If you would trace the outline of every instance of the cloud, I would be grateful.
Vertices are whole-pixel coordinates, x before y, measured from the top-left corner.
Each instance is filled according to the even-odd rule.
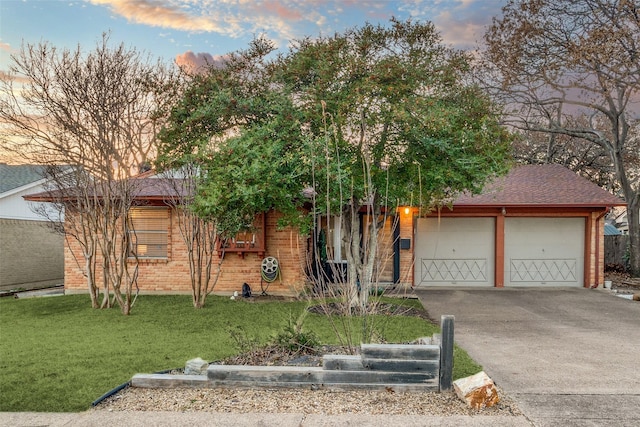
[[[491,21],[483,22],[475,22],[474,20],[460,19],[450,12],[444,12],[437,17],[434,22],[444,41],[459,48],[467,49],[475,47],[477,43],[481,42],[484,32],[485,27]]]
[[[2,50],[8,52],[12,52],[13,50],[9,44],[0,41],[0,50]]]
[[[263,33],[280,45],[286,44],[293,39],[341,30],[343,26],[353,25],[354,19],[358,22],[368,21],[386,21],[393,16],[403,19],[410,17],[417,20],[432,20],[443,34],[446,42],[461,47],[472,47],[480,37],[483,25],[490,22],[491,16],[498,14],[503,1],[465,0],[397,0],[393,1],[371,0],[87,0],[94,4],[107,7],[115,14],[124,17],[131,22],[173,30],[195,32],[207,32],[235,38]]]
[[[150,0],[89,0],[92,4],[108,6],[115,13],[124,17],[132,22],[158,27],[197,32],[213,32],[228,35],[232,35],[240,30],[237,24],[229,21],[223,21],[211,15],[203,16],[195,16],[185,11],[176,3],[166,1],[162,2]]]
[[[214,56],[208,53],[195,53],[191,51],[188,51],[175,57],[176,64],[182,68],[185,68],[188,72],[195,73],[199,72],[210,66],[216,67],[221,66],[224,62],[227,56]]]
[[[442,36],[445,43],[450,44],[460,49],[472,49],[482,42],[483,36],[486,29],[491,22],[492,17],[500,14],[503,2],[487,2],[476,0],[454,0],[456,1],[440,2],[439,6],[430,12],[432,15],[431,19],[434,24]]]
[[[281,2],[274,0],[268,0],[261,3],[255,3],[256,6],[260,5],[260,9],[263,10],[280,18],[297,21],[302,19],[303,15],[302,11],[291,8],[286,6]]]
[[[0,70],[0,80],[7,81],[11,81],[16,84],[21,85],[27,83],[31,81],[30,79],[24,76],[12,73],[9,73],[2,70]]]

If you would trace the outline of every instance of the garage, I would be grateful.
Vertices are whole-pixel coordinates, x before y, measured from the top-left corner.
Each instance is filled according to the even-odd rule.
[[[426,218],[418,218],[416,224],[414,282],[416,286],[458,285],[463,286],[493,286],[495,273],[495,218],[488,217],[469,218],[430,217]]]
[[[504,248],[505,258],[504,263],[505,269],[504,286],[582,286],[584,282],[585,222],[584,217],[572,218],[513,218],[507,217],[504,221]]]
[[[410,272],[414,287],[542,287],[597,287],[604,282],[604,225],[607,212],[614,206],[625,205],[623,201],[565,167],[558,165],[522,165],[513,168],[507,175],[489,182],[480,194],[461,194],[450,205],[422,214],[420,209],[413,209],[413,214],[400,217],[400,238],[409,241],[413,238],[412,252],[406,249],[400,253],[400,265]]]

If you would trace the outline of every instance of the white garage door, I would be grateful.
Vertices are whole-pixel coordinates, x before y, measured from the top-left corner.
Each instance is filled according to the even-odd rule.
[[[584,250],[585,220],[581,218],[505,218],[505,286],[582,286],[584,273]]]
[[[494,282],[495,258],[494,242],[495,238],[495,218],[418,218],[415,240],[415,253],[414,284],[418,286],[456,285],[467,286],[473,285],[482,286],[492,286]]]

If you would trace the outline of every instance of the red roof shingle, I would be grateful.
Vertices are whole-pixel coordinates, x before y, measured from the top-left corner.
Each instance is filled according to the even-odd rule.
[[[522,165],[514,167],[506,176],[498,178],[487,185],[482,193],[478,195],[463,194],[455,200],[454,206],[562,206],[566,207],[573,206],[577,207],[596,206],[616,206],[625,205],[624,201],[563,166],[555,164],[546,164],[544,165]]]

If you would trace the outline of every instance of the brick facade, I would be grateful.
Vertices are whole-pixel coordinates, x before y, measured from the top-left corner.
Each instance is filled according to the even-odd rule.
[[[191,293],[191,287],[188,258],[186,246],[180,236],[177,221],[168,207],[167,214],[170,218],[168,241],[168,259],[141,259],[139,265],[138,285],[142,293]],[[278,230],[276,226],[279,215],[272,212],[267,215],[266,224],[266,246],[264,256],[274,256],[279,260],[281,277],[270,284],[267,290],[269,294],[282,295],[298,295],[305,284],[305,258],[307,239],[290,228]],[[263,257],[256,253],[248,253],[241,257],[236,253],[230,252],[225,254],[221,267],[222,271],[214,289],[214,294],[229,295],[236,291],[241,292],[243,283],[249,283],[254,294],[261,293],[261,264]],[[69,292],[83,292],[87,290],[87,283],[83,273],[83,259],[81,249],[77,241],[67,238],[68,245],[65,249],[65,290]],[[216,266],[220,259],[215,257],[213,262]]]
[[[216,294],[229,295],[236,291],[241,292],[243,283],[248,283],[255,295],[261,293],[261,281],[260,268],[263,257],[272,255],[278,259],[281,269],[281,277],[268,286],[267,293],[277,295],[298,295],[307,282],[306,273],[308,239],[290,228],[277,230],[278,213],[270,212],[266,219],[266,244],[264,253],[247,253],[242,256],[233,252],[226,253],[221,265],[222,271],[214,290]],[[191,293],[186,246],[180,237],[176,221],[167,207],[167,213],[170,217],[170,225],[168,240],[168,258],[160,260],[140,260],[138,285],[143,293]],[[585,218],[585,256],[584,287],[592,287],[602,284],[604,277],[604,211],[593,212],[587,209],[574,210],[570,214],[565,210],[546,209],[510,209],[516,216],[572,216]],[[414,273],[415,223],[417,209],[400,207],[397,213],[399,217],[399,238],[409,240],[409,249],[400,249],[399,264],[399,285],[412,286]],[[70,292],[86,292],[86,284],[81,263],[83,259],[78,243],[67,238],[69,244],[65,251],[65,289]],[[450,211],[444,209],[440,214],[444,216],[492,216],[504,220],[504,214],[497,209],[467,208]],[[495,286],[502,287],[501,274],[497,274]],[[505,254],[497,248],[497,259]],[[220,258],[214,258],[215,265]]]

